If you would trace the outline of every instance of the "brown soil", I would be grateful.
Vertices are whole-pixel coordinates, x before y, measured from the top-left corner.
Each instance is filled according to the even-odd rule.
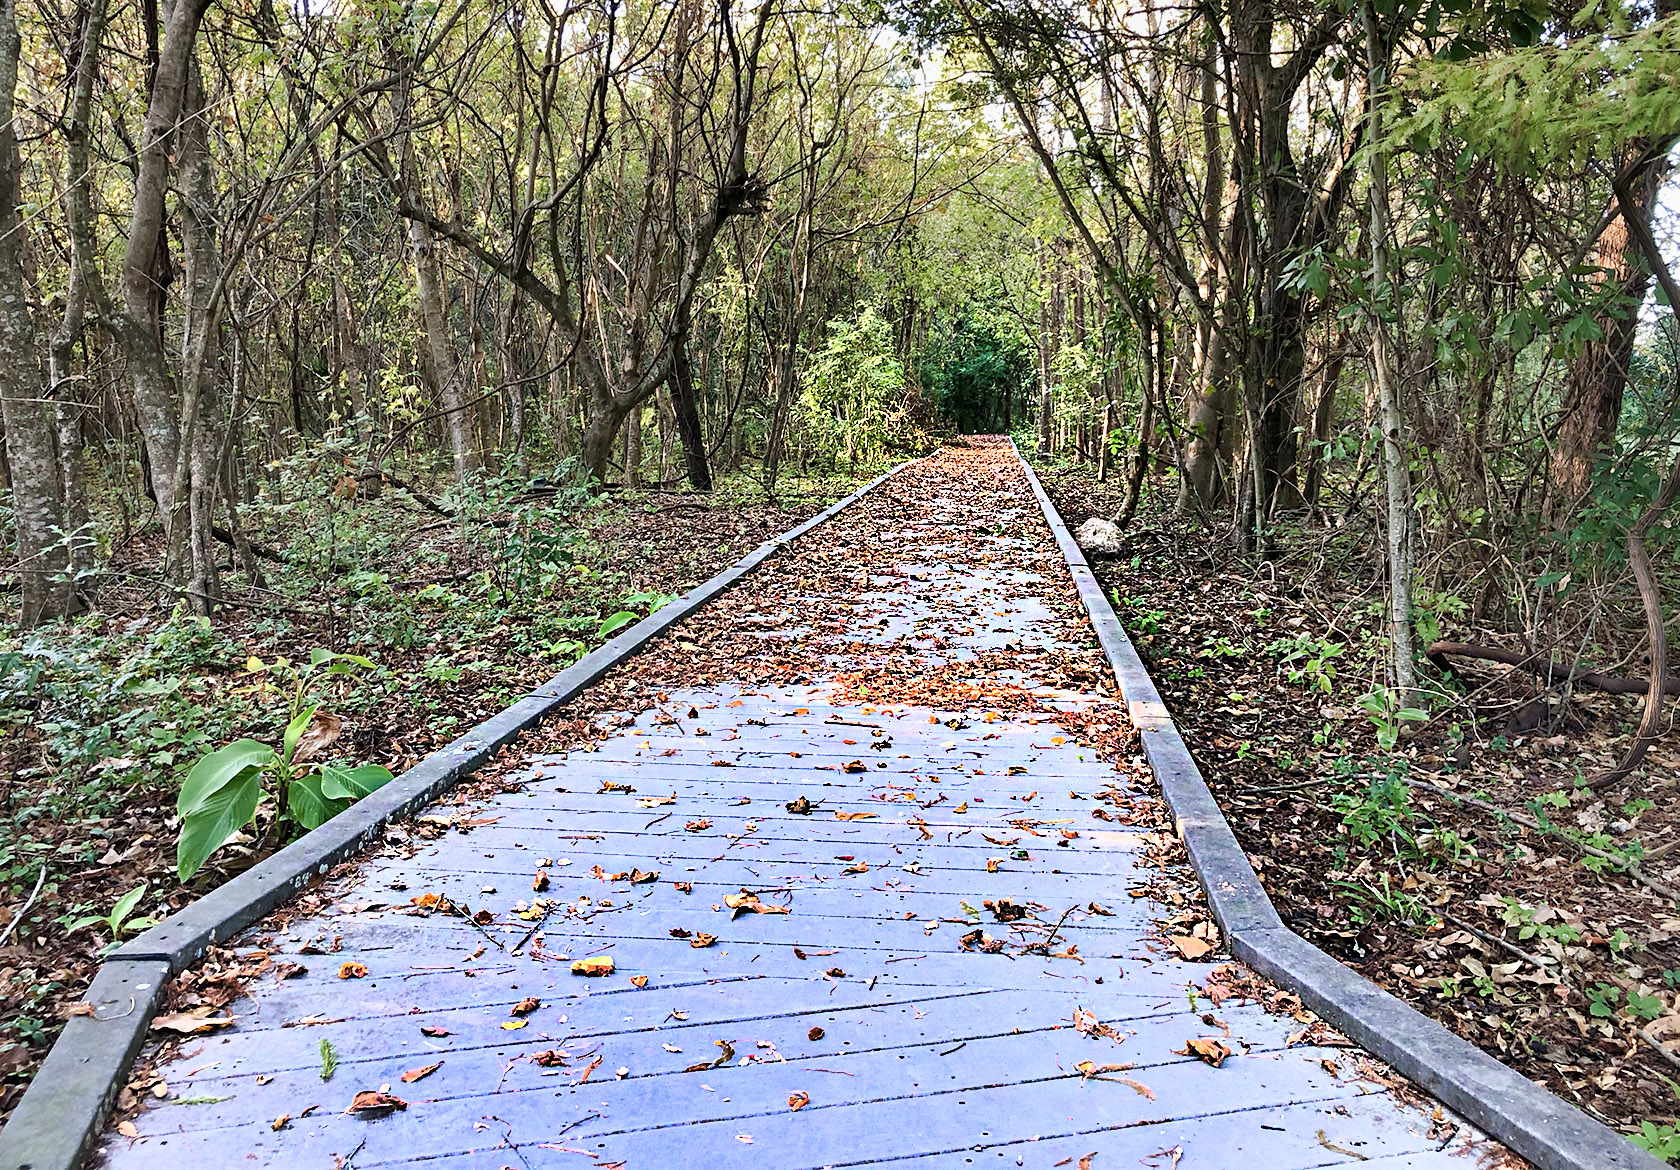
[[[1627,1133],[1646,1121],[1673,1124],[1680,1099],[1680,1020],[1674,987],[1680,983],[1680,909],[1657,887],[1680,887],[1680,852],[1655,855],[1680,837],[1680,736],[1670,730],[1632,780],[1601,795],[1550,796],[1618,759],[1640,714],[1640,699],[1579,692],[1566,703],[1536,691],[1534,679],[1465,664],[1460,701],[1438,706],[1428,724],[1408,726],[1395,751],[1384,751],[1359,701],[1381,678],[1381,640],[1370,549],[1338,550],[1346,577],[1327,567],[1332,540],[1308,541],[1256,568],[1192,526],[1152,513],[1135,521],[1118,555],[1093,561],[1219,801],[1287,923],[1318,945],[1524,1074]],[[1087,469],[1054,467],[1043,478],[1069,527],[1119,511],[1124,484],[1098,483]],[[1345,645],[1322,690],[1275,643],[1300,637]],[[1356,829],[1372,806],[1397,813],[1396,823],[1362,839]],[[1583,851],[1582,845],[1643,862],[1646,881]],[[1448,795],[1473,798],[1551,828],[1540,832]],[[1473,643],[1497,640],[1493,632],[1458,630],[1447,634]],[[1416,784],[1384,782],[1392,772]]]

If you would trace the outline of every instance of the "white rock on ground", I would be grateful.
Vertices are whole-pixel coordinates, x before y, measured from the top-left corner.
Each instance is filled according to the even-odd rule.
[[[1092,517],[1080,525],[1075,535],[1076,540],[1080,547],[1087,552],[1108,553],[1118,553],[1120,548],[1120,529],[1113,521],[1098,517]]]

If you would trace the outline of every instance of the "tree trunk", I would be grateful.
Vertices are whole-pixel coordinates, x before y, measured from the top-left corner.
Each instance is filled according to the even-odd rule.
[[[1386,155],[1382,146],[1382,116],[1386,102],[1390,52],[1380,30],[1371,0],[1365,0],[1362,7],[1370,83],[1370,140],[1374,145],[1369,162],[1372,314],[1372,368],[1379,399],[1387,509],[1387,547],[1389,571],[1389,618],[1392,678],[1400,707],[1415,706],[1417,683],[1412,617],[1412,545],[1410,456],[1405,413],[1385,316],[1393,303],[1387,240],[1390,232],[1389,185]]]
[[[676,348],[669,387],[678,436],[682,446],[686,476],[694,491],[709,492],[714,487],[701,425],[692,367],[688,351],[688,333],[684,329],[675,340]]]
[[[463,482],[482,466],[475,444],[472,408],[449,339],[446,295],[432,227],[420,215],[407,216],[407,229],[423,328],[423,344],[420,351],[422,377],[442,409],[445,434],[451,451],[456,482]],[[400,138],[398,180],[404,201],[417,209],[424,205],[413,139],[411,77],[405,74],[400,90],[399,134]]]
[[[55,438],[45,404],[33,316],[28,303],[23,222],[20,213],[22,164],[15,131],[15,99],[21,50],[14,0],[0,0],[0,414],[4,420],[6,456],[11,476],[21,596],[19,622],[26,627],[69,612],[71,595],[64,546],[59,537],[64,520]]]
[[[1620,206],[1612,196],[1611,210],[1618,212],[1599,236],[1587,261],[1601,270],[1594,282],[1620,299],[1618,308],[1595,317],[1604,337],[1588,344],[1569,364],[1568,377],[1551,465],[1548,511],[1555,524],[1566,525],[1589,490],[1596,458],[1611,444],[1618,425],[1634,345],[1639,306],[1643,303],[1651,277],[1632,238],[1627,218],[1634,217],[1648,224],[1660,178],[1659,168],[1651,166],[1627,188],[1634,198],[1630,206]],[[1624,162],[1630,162],[1642,153],[1636,142],[1625,153]]]

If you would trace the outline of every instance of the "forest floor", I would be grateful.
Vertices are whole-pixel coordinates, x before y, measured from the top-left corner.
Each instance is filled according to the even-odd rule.
[[[337,498],[334,477],[318,465],[289,467],[266,501],[245,510],[249,538],[271,554],[259,584],[225,571],[226,607],[211,624],[182,614],[158,589],[158,535],[143,526],[114,551],[110,572],[96,581],[95,612],[70,626],[0,642],[0,1118],[4,1122],[96,968],[101,948],[189,902],[285,843],[268,814],[185,884],[175,872],[175,800],[181,774],[200,754],[241,735],[277,740],[296,672],[317,648],[365,656],[375,665],[346,678],[305,677],[305,691],[344,719],[337,755],[402,770],[572,663],[620,625],[689,588],[846,493],[877,468],[825,479],[784,476],[774,502],[744,476],[725,477],[711,497],[647,490],[614,492],[601,499],[495,480],[465,494],[438,484],[415,485],[424,498],[389,487],[375,500]],[[99,922],[125,894],[142,891],[126,923]]]
[[[1370,534],[1351,529],[1287,534],[1276,557],[1257,568],[1197,528],[1146,507],[1125,535],[1118,556],[1091,559],[1216,795],[1287,924],[1311,941],[1529,1077],[1670,1158],[1680,1156],[1680,1011],[1680,912],[1670,894],[1680,883],[1680,830],[1680,735],[1671,728],[1633,778],[1599,796],[1575,784],[1619,759],[1639,718],[1640,698],[1580,692],[1563,702],[1497,666],[1464,671],[1427,723],[1404,725],[1392,750],[1379,743],[1379,723],[1360,704],[1382,678],[1380,558]],[[1041,459],[1044,483],[1070,527],[1119,512],[1124,483]],[[1445,635],[1469,642],[1512,644],[1500,631],[1449,629]]]

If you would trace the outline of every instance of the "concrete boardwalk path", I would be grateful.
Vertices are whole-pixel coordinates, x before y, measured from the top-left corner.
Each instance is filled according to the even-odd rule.
[[[152,1066],[167,1088],[103,1146],[112,1167],[464,1167],[791,1168],[871,1165],[1280,1170],[1324,1166],[1463,1168],[1502,1151],[1397,1084],[1355,1049],[1314,1045],[1333,1036],[1215,950],[1193,963],[1180,956],[1216,939],[1135,749],[1055,547],[1008,445],[978,443],[914,465],[786,551],[546,727],[472,794],[388,835],[386,849],[235,943],[218,968],[246,972],[230,1029],[171,1042]],[[214,965],[177,991],[176,1006],[222,1002]],[[407,1106],[381,1115],[345,1112],[359,1090],[388,1091]],[[574,961],[611,959],[610,975],[574,975]],[[337,1067],[323,1080],[324,1041]]]

